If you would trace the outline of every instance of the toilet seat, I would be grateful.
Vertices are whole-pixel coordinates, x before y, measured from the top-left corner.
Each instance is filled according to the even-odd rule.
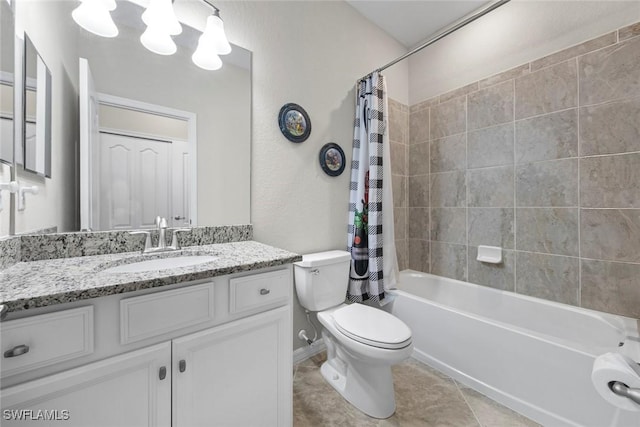
[[[335,325],[339,332],[354,340],[367,345],[387,349],[399,349],[404,348],[411,344],[411,331],[407,325],[399,319],[385,311],[361,304],[355,303],[340,308],[333,312],[333,316]]]

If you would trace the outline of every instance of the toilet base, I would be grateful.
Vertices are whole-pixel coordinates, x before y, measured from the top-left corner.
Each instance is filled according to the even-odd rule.
[[[387,363],[372,363],[359,359],[355,359],[341,348],[337,347],[331,338],[326,332],[322,334],[327,347],[327,361],[322,364],[321,372],[326,381],[350,403],[364,413],[374,418],[383,419],[390,417],[395,411],[396,406],[391,365]]]

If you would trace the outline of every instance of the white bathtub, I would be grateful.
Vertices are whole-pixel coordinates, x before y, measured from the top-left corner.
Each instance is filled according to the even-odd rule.
[[[546,426],[595,426],[640,427],[640,412],[619,410],[604,400],[595,390],[591,382],[591,372],[594,358],[606,352],[618,351],[640,362],[640,346],[637,320],[584,309],[409,270],[401,272],[399,289],[391,292],[396,298],[385,307],[412,328],[415,350],[414,357],[524,415]]]

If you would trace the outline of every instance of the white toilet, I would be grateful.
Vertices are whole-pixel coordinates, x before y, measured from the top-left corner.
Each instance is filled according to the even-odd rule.
[[[294,264],[296,290],[301,305],[308,310],[316,312],[320,322],[324,327],[322,335],[327,348],[327,360],[321,367],[322,376],[348,401],[367,415],[377,418],[388,418],[395,412],[395,401],[391,366],[408,358],[413,350],[411,331],[407,325],[392,315],[380,309],[361,304],[344,304],[348,285],[351,256],[349,252],[338,250],[305,255],[302,261]]]

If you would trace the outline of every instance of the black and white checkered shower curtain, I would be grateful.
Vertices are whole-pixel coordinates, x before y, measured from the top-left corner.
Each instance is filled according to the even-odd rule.
[[[385,108],[384,77],[377,72],[358,83],[350,189],[348,237],[348,249],[352,255],[348,296],[349,301],[358,302],[369,299],[380,302],[384,299],[383,249],[382,226],[383,168],[384,151],[383,146],[386,113]]]

